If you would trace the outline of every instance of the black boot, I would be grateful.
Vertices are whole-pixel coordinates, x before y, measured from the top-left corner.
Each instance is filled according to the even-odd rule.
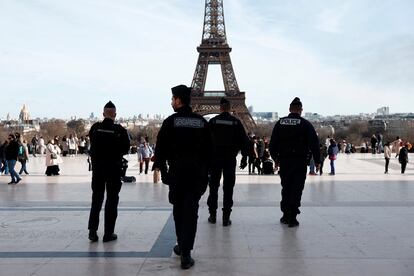
[[[230,219],[230,213],[228,212],[223,212],[223,226],[229,226],[233,223],[232,222]]]
[[[299,226],[299,223],[297,219],[296,218],[297,214],[293,214],[295,215],[290,215],[288,221],[288,227],[290,227],[290,228]]]
[[[109,242],[117,239],[117,235],[113,233],[111,234],[105,234],[103,237],[103,242]]]
[[[177,244],[176,244],[173,249],[175,255],[180,256],[181,256],[181,250],[179,245]]]
[[[188,269],[193,266],[195,262],[193,258],[192,258],[190,253],[186,253],[185,255],[181,255],[181,268],[184,269]]]
[[[181,250],[178,244],[173,247],[173,251],[177,256],[181,256]]]
[[[216,223],[216,213],[214,212],[215,213],[211,212],[209,217],[208,220],[209,223],[214,224]]]
[[[91,230],[89,231],[89,235],[88,237],[91,242],[97,242],[99,238],[96,231]]]
[[[284,213],[282,217],[280,219],[280,223],[284,224],[288,224],[288,215]]]

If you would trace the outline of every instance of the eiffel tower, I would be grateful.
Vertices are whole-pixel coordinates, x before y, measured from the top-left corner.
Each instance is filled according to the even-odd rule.
[[[205,13],[202,40],[201,44],[197,49],[199,56],[192,83],[192,91],[191,104],[193,111],[202,115],[220,113],[220,98],[225,97],[230,101],[233,115],[240,119],[244,126],[247,132],[252,132],[257,127],[245,103],[245,92],[240,92],[231,61],[230,56],[231,49],[227,42],[224,17],[223,0],[206,0],[205,5]],[[221,65],[221,69],[225,91],[205,91],[208,68],[209,64],[217,64]]]

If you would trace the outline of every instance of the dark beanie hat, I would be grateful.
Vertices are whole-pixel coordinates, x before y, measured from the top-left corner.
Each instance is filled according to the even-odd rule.
[[[110,101],[107,103],[106,104],[104,107],[105,108],[116,108],[114,104]]]
[[[172,93],[173,95],[181,99],[186,102],[189,102],[191,94],[192,88],[185,85],[179,85],[172,88],[171,87]]]
[[[221,105],[225,105],[230,103],[227,99],[223,97],[222,99],[221,97],[220,104]]]
[[[299,98],[297,97],[295,97],[291,103],[290,105],[291,107],[293,106],[298,107],[302,107],[302,104]]]

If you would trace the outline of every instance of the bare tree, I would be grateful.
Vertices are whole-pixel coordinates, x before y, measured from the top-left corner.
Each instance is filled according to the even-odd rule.
[[[129,130],[130,135],[131,139],[131,143],[134,144],[138,143],[143,140],[143,139],[148,138],[150,144],[154,144],[156,143],[156,139],[160,128],[157,126],[153,125],[150,125],[146,126],[137,126]]]
[[[8,133],[8,132],[4,126],[2,125],[0,125],[0,144],[4,143],[7,137]]]
[[[85,123],[86,122],[82,119],[77,119],[79,120],[72,120],[67,123],[67,128],[68,132],[76,134],[79,136],[82,136],[86,134]]]
[[[58,119],[53,119],[46,122],[41,123],[40,128],[40,134],[46,141],[51,139],[57,135],[61,136],[61,137],[66,134],[66,125],[65,121]]]

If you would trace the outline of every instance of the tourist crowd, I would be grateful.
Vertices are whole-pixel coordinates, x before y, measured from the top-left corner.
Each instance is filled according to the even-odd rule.
[[[10,184],[16,184],[21,181],[20,175],[25,174],[29,174],[27,165],[30,155],[37,156],[45,156],[46,162],[46,170],[45,174],[49,176],[58,175],[60,170],[59,166],[63,161],[62,157],[73,157],[79,154],[88,154],[90,147],[90,140],[88,135],[79,137],[75,134],[70,134],[62,137],[56,136],[46,142],[42,136],[37,135],[33,136],[29,143],[25,138],[18,133],[12,133],[4,143],[0,144],[0,170],[1,174],[10,174],[11,178]],[[336,175],[335,164],[338,154],[352,154],[358,151],[362,153],[383,154],[385,161],[385,174],[388,174],[388,169],[390,161],[393,155],[397,159],[401,165],[401,173],[404,173],[408,162],[408,153],[412,148],[411,144],[397,136],[394,141],[384,141],[382,133],[372,134],[370,141],[363,141],[360,147],[356,147],[352,144],[343,139],[338,141],[328,136],[325,141],[320,143],[320,152],[321,162],[319,171],[315,172],[315,161],[309,156],[308,164],[309,168],[309,175],[323,174],[325,160],[328,159],[330,167],[329,175]],[[275,165],[269,154],[269,142],[267,136],[259,137],[249,133],[248,173],[251,175],[257,174],[262,175],[268,175],[278,173],[275,169]],[[150,145],[148,137],[138,139],[137,147],[131,147],[131,153],[137,153],[139,166],[139,174],[148,174],[150,167],[150,162],[154,160],[155,145]],[[14,170],[17,163],[21,165],[18,173]]]

